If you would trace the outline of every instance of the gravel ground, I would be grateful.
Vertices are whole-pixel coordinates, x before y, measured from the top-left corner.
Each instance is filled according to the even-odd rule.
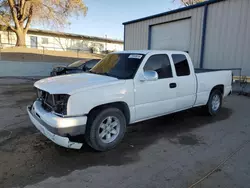
[[[250,187],[250,155],[249,151],[250,145],[250,122],[249,109],[250,101],[248,97],[234,95],[227,98],[219,115],[215,117],[206,117],[199,109],[195,109],[147,121],[130,126],[123,142],[116,148],[108,152],[95,152],[86,145],[80,150],[71,150],[57,146],[47,139],[36,130],[27,117],[26,108],[35,98],[35,93],[32,85],[34,81],[30,80],[22,80],[14,79],[0,79],[0,156],[0,187],[96,187],[180,187]]]

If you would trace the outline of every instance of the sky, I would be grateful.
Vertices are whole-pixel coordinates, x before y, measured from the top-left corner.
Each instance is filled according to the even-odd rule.
[[[63,32],[78,34],[88,35],[92,36],[105,37],[106,34],[108,39],[110,38],[123,40],[123,27],[122,23],[128,21],[155,14],[175,9],[181,6],[176,2],[173,3],[173,0],[86,0],[84,1],[88,8],[88,11],[86,17],[70,18],[71,26],[64,28]],[[40,29],[46,29],[45,27]]]

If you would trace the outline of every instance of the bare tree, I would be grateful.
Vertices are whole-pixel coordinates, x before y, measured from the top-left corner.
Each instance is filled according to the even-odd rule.
[[[9,28],[16,33],[17,39],[16,46],[26,46],[25,37],[26,35],[31,23],[36,22],[59,28],[63,26],[68,23],[68,18],[74,15],[78,16],[79,15],[83,15],[85,16],[87,12],[87,8],[85,4],[82,0],[0,0],[0,24],[4,25],[6,29]]]
[[[202,2],[207,1],[205,0],[173,0],[176,1],[180,1],[184,6],[188,6],[196,4]]]

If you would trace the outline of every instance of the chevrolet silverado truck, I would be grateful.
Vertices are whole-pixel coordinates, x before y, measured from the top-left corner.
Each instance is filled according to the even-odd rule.
[[[109,54],[105,57],[87,73],[81,74],[72,74],[48,78],[37,81],[34,85],[37,90],[38,98],[32,105],[27,107],[28,114],[34,125],[48,138],[58,145],[69,148],[80,149],[84,141],[94,149],[100,151],[105,151],[113,148],[119,144],[125,135],[127,125],[153,118],[173,113],[195,107],[201,106],[212,116],[216,115],[220,109],[224,98],[231,93],[232,87],[232,71],[208,71],[200,69],[196,71],[188,54],[181,51],[161,51],[147,50],[145,51],[129,51],[117,52]],[[84,138],[82,142],[79,138]]]

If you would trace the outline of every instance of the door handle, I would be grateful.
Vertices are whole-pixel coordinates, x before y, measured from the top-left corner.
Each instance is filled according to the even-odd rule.
[[[177,84],[175,83],[170,83],[169,86],[171,88],[176,88],[177,86]]]

